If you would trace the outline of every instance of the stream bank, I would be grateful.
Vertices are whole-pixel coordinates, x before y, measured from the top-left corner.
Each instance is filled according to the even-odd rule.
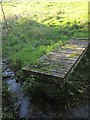
[[[90,110],[90,106],[89,108],[88,104],[89,103],[85,104],[80,105],[79,103],[77,107],[77,104],[75,108],[75,106],[71,108],[67,108],[64,104],[57,103],[57,100],[56,102],[52,102],[52,103],[51,105],[51,101],[47,100],[44,100],[40,98],[36,99],[38,98],[33,99],[29,96],[27,96],[27,95],[23,89],[22,85],[15,79],[15,75],[14,71],[10,70],[9,65],[8,67],[8,62],[4,60],[4,61],[2,62],[3,70],[2,74],[4,79],[2,80],[6,81],[6,82],[8,86],[8,90],[11,94],[12,97],[10,98],[14,99],[15,103],[14,104],[14,111],[17,111],[18,109],[18,118],[27,118],[25,119],[34,118],[41,118],[43,120],[51,118],[88,118],[89,115],[88,112]]]

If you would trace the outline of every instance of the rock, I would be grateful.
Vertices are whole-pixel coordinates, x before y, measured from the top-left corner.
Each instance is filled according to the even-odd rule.
[[[3,73],[7,68],[8,70],[8,66],[6,65],[2,65],[2,69]]]
[[[6,69],[2,74],[2,76],[3,78],[14,77],[14,72],[9,69]]]

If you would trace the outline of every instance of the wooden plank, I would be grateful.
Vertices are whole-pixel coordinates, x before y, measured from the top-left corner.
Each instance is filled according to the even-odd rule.
[[[80,55],[79,57],[75,62],[71,68],[65,76],[64,79],[67,79],[70,75],[75,69],[84,55],[86,52],[90,43],[89,41],[86,47]]]
[[[25,73],[29,75],[33,75],[41,79],[41,80],[53,83],[60,84],[64,84],[65,82],[65,78],[66,80],[69,76],[74,70],[82,58],[85,53],[87,49],[89,44],[88,39],[73,39],[75,40],[71,40],[64,44],[65,45],[59,46],[54,50],[43,56],[39,59],[37,64],[32,66],[30,66],[23,68],[24,72]]]

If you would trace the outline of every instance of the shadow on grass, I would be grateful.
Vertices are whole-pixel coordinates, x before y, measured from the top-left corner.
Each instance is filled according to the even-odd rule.
[[[13,61],[13,65],[15,64],[16,66],[16,61],[18,61],[22,63],[19,65],[23,66],[27,64],[30,64],[34,62],[41,56],[54,49],[59,45],[60,45],[64,42],[73,37],[86,37],[87,35],[87,33],[86,26],[80,25],[79,26],[76,22],[72,24],[71,22],[67,22],[66,21],[65,26],[59,26],[57,27],[54,25],[53,24],[49,26],[49,25],[47,26],[43,24],[39,24],[41,23],[35,21],[28,18],[18,17],[14,17],[16,18],[12,18],[8,19],[8,27],[9,33],[7,36],[3,36],[3,57],[5,57],[10,59]]]
[[[11,19],[8,21],[9,33],[8,35],[3,37],[3,52],[4,56],[12,60],[11,66],[15,66],[13,68],[17,70],[21,68],[23,65],[30,64],[37,60],[40,56],[52,50],[59,45],[60,45],[65,41],[73,37],[83,37],[85,34],[85,38],[87,33],[87,32],[83,30],[85,29],[83,25],[81,25],[81,26],[75,23],[71,26],[69,24],[71,23],[67,23],[67,24],[65,27],[61,26],[56,27],[54,26],[46,26],[37,22],[36,21],[25,18],[19,18],[14,20],[12,19]],[[79,69],[74,72],[72,77],[71,80],[73,80],[75,84],[73,84],[74,86],[68,86],[68,90],[73,93],[68,95],[70,99],[68,105],[66,106],[71,106],[70,104],[74,104],[73,102],[75,97],[75,102],[79,94],[80,95],[81,95],[81,101],[83,97],[84,96],[80,94],[74,93],[76,92],[76,85],[77,85],[77,89],[84,88],[85,88],[87,84],[86,81],[87,77],[86,79],[87,74],[85,72],[88,63],[86,61],[85,67],[81,66],[85,64],[82,62],[83,63],[79,66],[80,68],[80,72]],[[53,86],[48,86],[46,85],[47,94],[52,95],[51,98],[47,98],[50,103],[51,106],[53,106],[53,109],[57,110],[60,114],[61,107],[67,107],[65,106],[64,106],[67,102],[67,101],[66,97],[62,96],[65,98],[61,100],[64,102],[60,108],[59,109],[57,101],[56,103],[52,100],[52,96],[56,97],[61,96],[62,92],[62,91],[57,94],[58,88],[59,87]],[[42,86],[35,86],[36,84],[33,83],[33,86],[36,87],[34,90],[39,90],[35,92],[37,93],[38,91],[38,97],[40,97],[40,94],[42,99],[42,95],[41,93],[44,93],[45,92]],[[48,105],[43,105],[44,102],[42,100],[41,105],[46,111],[46,113],[50,112],[50,111],[52,107],[49,108],[49,110],[47,110]],[[27,82],[27,86],[26,87],[29,92],[30,89],[29,83],[31,84],[28,80],[28,82],[26,81]],[[48,89],[51,90],[48,94]],[[35,102],[36,103],[35,107],[38,103]],[[54,94],[53,91],[53,87],[54,89]],[[82,80],[82,82],[78,82]],[[85,83],[84,85],[83,87],[83,83]],[[85,99],[86,101],[86,97],[85,95]],[[39,99],[39,103],[41,99]],[[39,87],[41,88],[38,89],[38,87]],[[45,98],[46,96],[43,95]],[[79,73],[83,72],[82,73],[82,74]],[[42,85],[45,86],[45,84]],[[54,107],[57,106],[57,108]],[[59,101],[60,103],[60,98]],[[83,67],[83,69],[81,68]],[[33,90],[32,88],[31,90]],[[56,109],[58,108],[58,110]],[[81,70],[82,69],[82,72]],[[76,96],[77,94],[77,97]],[[76,106],[76,103],[75,104]],[[41,90],[42,89],[42,91]]]

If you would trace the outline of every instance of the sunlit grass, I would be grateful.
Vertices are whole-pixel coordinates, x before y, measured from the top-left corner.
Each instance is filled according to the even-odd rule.
[[[17,62],[14,61],[20,60],[23,66],[27,64],[30,64],[36,62],[39,57],[54,49],[55,49],[56,46],[60,45],[67,40],[74,37],[87,37],[87,32],[88,26],[87,28],[88,16],[88,6],[87,2],[7,2],[3,3],[3,6],[7,20],[9,33],[7,36],[5,36],[3,31],[3,56],[7,57],[13,61],[13,64]],[[3,24],[3,28],[5,29],[5,27]]]

